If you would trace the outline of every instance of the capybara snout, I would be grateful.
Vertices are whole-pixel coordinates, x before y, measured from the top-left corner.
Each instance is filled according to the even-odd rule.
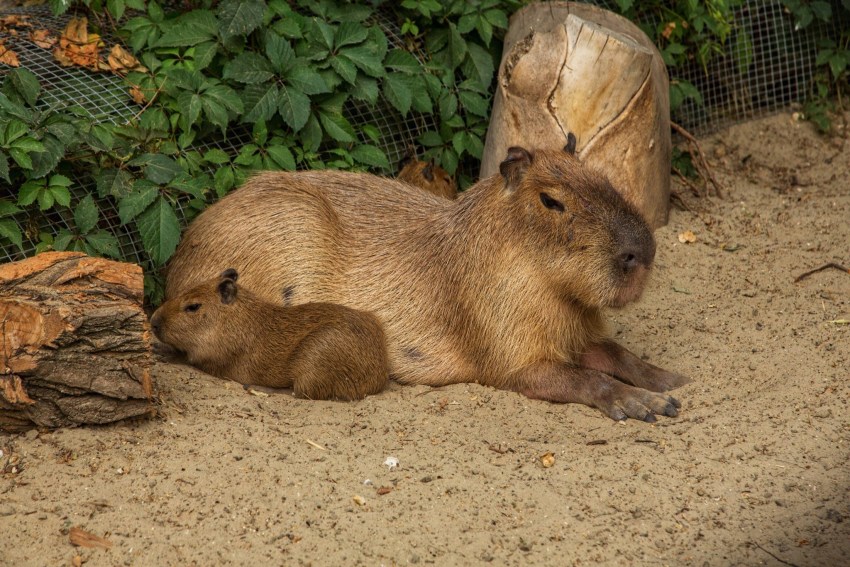
[[[501,170],[508,188],[514,187],[515,209],[525,211],[525,226],[519,231],[540,254],[539,265],[546,266],[551,278],[577,299],[589,307],[618,307],[639,298],[654,259],[655,242],[648,225],[633,206],[612,187],[606,178],[588,169],[569,153],[538,150],[530,153],[522,148],[511,148]]]

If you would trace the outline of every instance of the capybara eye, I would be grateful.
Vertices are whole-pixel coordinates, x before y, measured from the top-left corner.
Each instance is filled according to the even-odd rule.
[[[200,309],[201,305],[201,304],[197,303],[193,303],[188,305],[184,307],[184,311],[188,313],[192,313],[196,312]]]
[[[540,193],[540,199],[542,203],[546,208],[560,212],[564,212],[565,208],[563,204],[559,201],[551,197],[545,193]]]

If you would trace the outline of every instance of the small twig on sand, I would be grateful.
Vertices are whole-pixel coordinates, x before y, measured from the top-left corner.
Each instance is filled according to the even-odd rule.
[[[697,158],[695,164],[701,176],[705,181],[707,186],[709,182],[714,186],[717,197],[723,198],[723,189],[713,174],[711,169],[699,144],[694,136],[681,126],[671,121],[671,126],[675,131],[686,139],[690,143],[693,148]]]
[[[326,448],[314,442],[309,439],[305,439],[306,442],[310,445],[314,447],[323,451],[324,451],[328,450]]]
[[[806,278],[814,274],[827,269],[833,268],[849,274],[850,274],[850,269],[847,268],[836,263],[828,263],[818,268],[814,269],[802,274],[796,278],[795,277],[794,283],[797,283]]]
[[[701,198],[702,194],[698,187],[691,181],[679,170],[675,167],[672,167],[672,171],[679,177],[683,184],[685,184],[697,198]],[[681,202],[681,198],[679,195],[680,200]]]
[[[780,558],[776,555],[763,547],[757,542],[753,540],[752,543],[754,546],[768,554],[776,560],[783,564],[793,567],[799,567],[797,564],[786,561]]]

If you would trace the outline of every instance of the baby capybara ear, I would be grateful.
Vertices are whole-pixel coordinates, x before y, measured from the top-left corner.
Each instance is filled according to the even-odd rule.
[[[566,153],[571,155],[575,155],[576,150],[577,142],[576,136],[571,132],[569,132],[567,138],[567,143],[563,149]]]
[[[234,282],[238,281],[238,275],[237,271],[233,268],[229,268],[222,272],[220,276],[223,279],[228,279]]]
[[[409,163],[413,161],[414,157],[412,154],[408,154],[399,161],[397,167],[397,173],[401,172],[403,168],[409,164]]]
[[[231,304],[236,298],[237,288],[233,279],[223,278],[218,285],[218,290],[222,304]]]
[[[515,146],[508,149],[507,157],[500,165],[499,170],[505,181],[505,188],[511,191],[515,190],[519,185],[527,169],[530,165],[532,161],[532,156],[528,151],[521,147]]]
[[[433,165],[434,166],[433,162],[429,162],[422,170],[421,174],[427,181],[432,182],[434,181]]]

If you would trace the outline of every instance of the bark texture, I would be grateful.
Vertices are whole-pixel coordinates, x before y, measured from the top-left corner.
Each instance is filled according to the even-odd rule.
[[[577,137],[577,155],[587,164],[606,174],[617,189],[639,209],[653,229],[666,224],[669,203],[671,146],[669,111],[669,81],[661,55],[642,31],[624,18],[595,6],[570,2],[542,2],[528,5],[512,16],[506,38],[493,110],[482,161],[481,178],[496,173],[510,146],[554,149],[564,147],[570,132]]]
[[[150,333],[143,307],[143,274],[139,266],[68,252],[49,252],[23,261],[0,266],[0,429],[9,431],[38,427],[58,427],[82,424],[100,424],[153,413],[152,397]]]

